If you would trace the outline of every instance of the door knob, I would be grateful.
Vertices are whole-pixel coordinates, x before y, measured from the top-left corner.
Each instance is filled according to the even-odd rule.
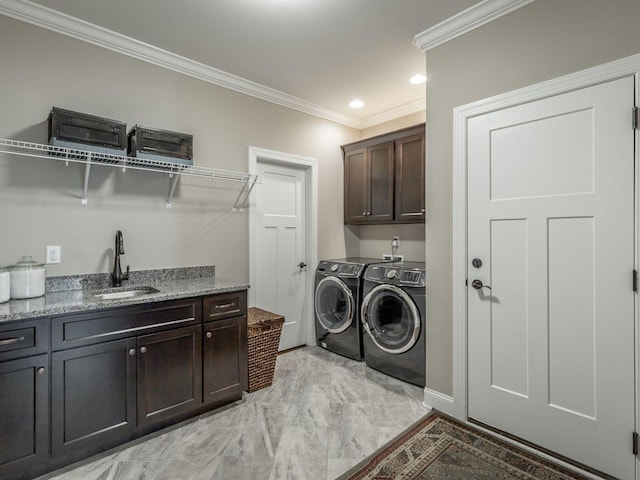
[[[305,261],[301,261],[298,266],[300,269],[301,267],[301,269],[306,267],[307,265],[303,262]]]
[[[473,280],[471,285],[474,289],[479,290],[483,288],[487,288],[487,289],[491,290],[491,287],[487,285],[483,285],[482,281],[477,279]]]

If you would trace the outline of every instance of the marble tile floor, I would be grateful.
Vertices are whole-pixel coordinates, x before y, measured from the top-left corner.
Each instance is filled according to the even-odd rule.
[[[371,369],[365,365],[313,346],[298,349],[279,355],[272,386],[244,396],[243,400],[126,444],[39,478],[43,480],[209,480],[217,479],[286,480],[325,480],[334,479],[380,447],[429,411],[422,403],[423,390],[419,387],[404,383]]]

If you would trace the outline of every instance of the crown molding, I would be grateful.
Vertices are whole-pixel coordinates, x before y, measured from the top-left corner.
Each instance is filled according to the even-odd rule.
[[[418,34],[414,37],[413,44],[418,48],[424,52],[466,33],[487,23],[530,3],[535,0],[485,0],[436,25]]]
[[[361,123],[361,128],[366,128],[386,122],[394,120],[398,118],[425,110],[426,104],[425,97],[411,102],[388,110],[363,119]]]
[[[363,121],[305,100],[262,85],[137,40],[26,0],[0,0],[0,13],[25,22],[149,63],[253,97],[354,128],[361,129]]]

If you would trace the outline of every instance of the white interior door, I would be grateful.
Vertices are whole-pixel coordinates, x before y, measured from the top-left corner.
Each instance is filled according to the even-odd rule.
[[[634,429],[634,295],[631,284],[634,264],[634,136],[630,115],[634,100],[634,78],[628,77],[472,118],[468,122],[468,417],[509,433],[621,479],[634,479],[635,463],[630,440]],[[487,288],[473,289],[472,280],[480,280]],[[472,259],[480,259],[482,267],[473,266]]]
[[[307,291],[306,284],[306,277],[309,267],[300,267],[300,263],[306,263],[305,246],[305,170],[289,166],[280,165],[259,161],[258,172],[263,182],[256,187],[256,202],[257,240],[256,255],[258,284],[255,299],[255,306],[284,315],[285,320],[278,349],[283,350],[305,344],[305,307]]]

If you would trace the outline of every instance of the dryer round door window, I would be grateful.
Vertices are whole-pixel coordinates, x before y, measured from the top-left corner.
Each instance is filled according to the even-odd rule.
[[[366,332],[380,349],[388,353],[399,354],[408,351],[417,341],[420,333],[421,325],[420,314],[414,302],[406,292],[397,286],[384,284],[375,287],[364,298],[361,310],[363,326]]]
[[[335,277],[326,277],[317,284],[315,294],[315,311],[317,319],[324,328],[331,333],[340,333],[346,330],[352,324],[355,311],[353,294],[343,281]]]

